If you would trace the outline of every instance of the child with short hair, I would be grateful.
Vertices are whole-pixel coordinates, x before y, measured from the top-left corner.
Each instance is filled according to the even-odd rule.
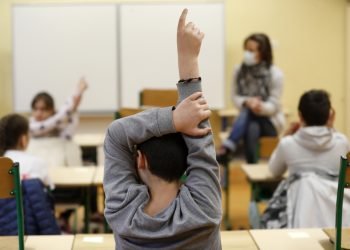
[[[311,90],[304,93],[300,98],[298,107],[300,122],[293,124],[287,131],[285,135],[281,140],[272,155],[269,161],[269,168],[273,175],[278,176],[282,175],[287,170],[292,174],[301,171],[306,171],[323,172],[332,175],[338,175],[340,163],[340,155],[346,155],[350,148],[348,139],[345,135],[334,130],[333,125],[335,117],[335,112],[331,105],[329,94],[323,90]]]
[[[117,249],[221,249],[220,226],[222,216],[221,205],[221,191],[219,181],[219,172],[210,125],[208,120],[210,113],[208,105],[201,92],[201,80],[199,76],[198,57],[204,34],[191,22],[186,24],[187,8],[182,13],[179,21],[177,35],[179,75],[181,79],[178,84],[179,102],[175,109],[171,107],[150,109],[139,114],[114,121],[108,128],[104,147],[105,158],[104,188],[106,197],[105,206],[105,216],[114,233]],[[180,176],[186,171],[187,177],[186,181],[181,185]]]
[[[333,125],[335,117],[335,111],[332,109],[329,94],[323,90],[311,90],[304,93],[300,98],[298,107],[300,122],[291,124],[285,135],[280,141],[273,153],[269,161],[269,169],[274,176],[282,176],[288,169],[289,177],[280,183],[261,218],[261,226],[265,228],[306,227],[329,227],[334,225],[335,207],[335,201],[334,197],[337,183],[336,178],[338,176],[340,164],[340,157],[348,152],[350,148],[349,142],[346,136],[334,130]]]

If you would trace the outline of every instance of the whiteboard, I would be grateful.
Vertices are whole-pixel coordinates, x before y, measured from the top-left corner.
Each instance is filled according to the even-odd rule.
[[[224,52],[225,48],[224,27],[224,3],[219,3],[187,4],[124,4],[120,6],[120,63],[120,76],[121,104],[125,107],[135,107],[139,106],[139,93],[142,88],[176,88],[175,84],[178,80],[177,52],[176,41],[176,32],[178,19],[182,11],[185,7],[189,9],[187,20],[192,21],[206,34],[202,44],[200,59],[200,73],[203,79],[203,87],[206,97],[210,106],[214,108],[224,108],[225,64]]]
[[[51,5],[13,5],[13,51],[14,107],[16,112],[29,112],[32,97],[40,91],[47,91],[53,95],[57,108],[73,93],[80,77],[84,75],[90,85],[82,100],[80,110],[90,112],[116,111],[118,99],[117,89],[118,73],[117,5],[113,4],[94,5],[70,4],[53,4]]]

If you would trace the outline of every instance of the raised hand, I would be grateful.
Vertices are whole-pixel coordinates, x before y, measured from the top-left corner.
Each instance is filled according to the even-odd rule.
[[[199,128],[198,126],[200,122],[204,120],[209,118],[211,112],[206,101],[202,96],[202,92],[196,92],[185,99],[179,104],[173,112],[173,120],[176,131],[191,136],[202,136],[207,134],[212,130],[208,127],[204,128]]]
[[[284,136],[287,136],[292,135],[298,131],[301,126],[300,122],[292,122],[288,128],[284,133]]]
[[[200,31],[198,27],[196,27],[194,23],[190,22],[186,24],[186,19],[188,11],[187,9],[184,9],[179,19],[177,31],[177,41],[178,59],[178,63],[179,73],[180,79],[186,79],[199,77],[198,58],[201,46],[202,41],[204,37],[204,33]]]
[[[86,79],[85,81],[85,77],[81,77],[78,84],[77,88],[77,92],[79,95],[83,95],[81,94],[87,89],[88,85]]]
[[[73,111],[76,111],[78,107],[80,104],[83,92],[87,89],[88,85],[84,77],[81,77],[77,86],[76,94],[74,95],[73,100]]]

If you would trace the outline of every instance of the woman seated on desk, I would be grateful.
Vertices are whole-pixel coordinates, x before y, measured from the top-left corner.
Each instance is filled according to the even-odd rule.
[[[84,78],[81,78],[74,94],[68,98],[64,105],[56,112],[55,110],[53,97],[45,92],[38,93],[34,98],[32,102],[32,116],[30,119],[30,134],[33,139],[30,144],[28,150],[30,152],[41,157],[45,157],[50,166],[77,166],[82,165],[82,162],[80,148],[71,141],[73,135],[78,124],[79,120],[77,109],[79,105],[83,94],[87,87],[87,84]]]
[[[245,155],[247,163],[255,163],[257,159],[257,147],[260,136],[277,136],[279,131],[281,131],[285,122],[280,103],[280,98],[282,93],[283,75],[280,69],[273,65],[273,58],[271,46],[269,38],[265,34],[259,33],[251,35],[244,40],[244,59],[242,64],[234,70],[233,95],[233,100],[240,113],[234,124],[231,132],[229,136],[223,143],[217,154],[217,160],[225,166],[231,158],[233,153],[237,150],[238,143],[243,139],[245,148]]]

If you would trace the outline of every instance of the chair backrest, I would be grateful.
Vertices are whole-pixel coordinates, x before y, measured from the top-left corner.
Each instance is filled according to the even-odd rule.
[[[133,115],[143,111],[145,109],[131,108],[122,108],[118,110],[115,114],[115,119],[117,119]]]
[[[4,157],[0,157],[0,198],[7,198],[14,197],[16,200],[17,217],[18,235],[19,249],[24,250],[24,226],[23,207],[22,192],[20,178],[20,172],[18,163],[14,163],[10,158]]]
[[[336,222],[335,220],[336,233],[335,248],[336,250],[340,250],[341,249],[342,241],[342,221],[343,209],[344,189],[346,188],[350,188],[350,151],[346,156],[346,158],[342,157],[341,156],[341,161],[339,174],[338,187],[337,193],[336,210]]]
[[[163,107],[172,106],[176,105],[178,97],[178,93],[176,89],[143,89],[140,93],[140,107],[144,106]]]
[[[13,165],[13,163],[11,159],[4,157],[0,157],[0,197],[1,199],[14,197],[13,190],[14,192],[15,186],[15,182],[13,176],[9,173]]]
[[[269,158],[278,144],[279,140],[280,139],[276,136],[272,137],[261,137],[259,140],[259,148],[258,155],[259,153],[259,158]]]

